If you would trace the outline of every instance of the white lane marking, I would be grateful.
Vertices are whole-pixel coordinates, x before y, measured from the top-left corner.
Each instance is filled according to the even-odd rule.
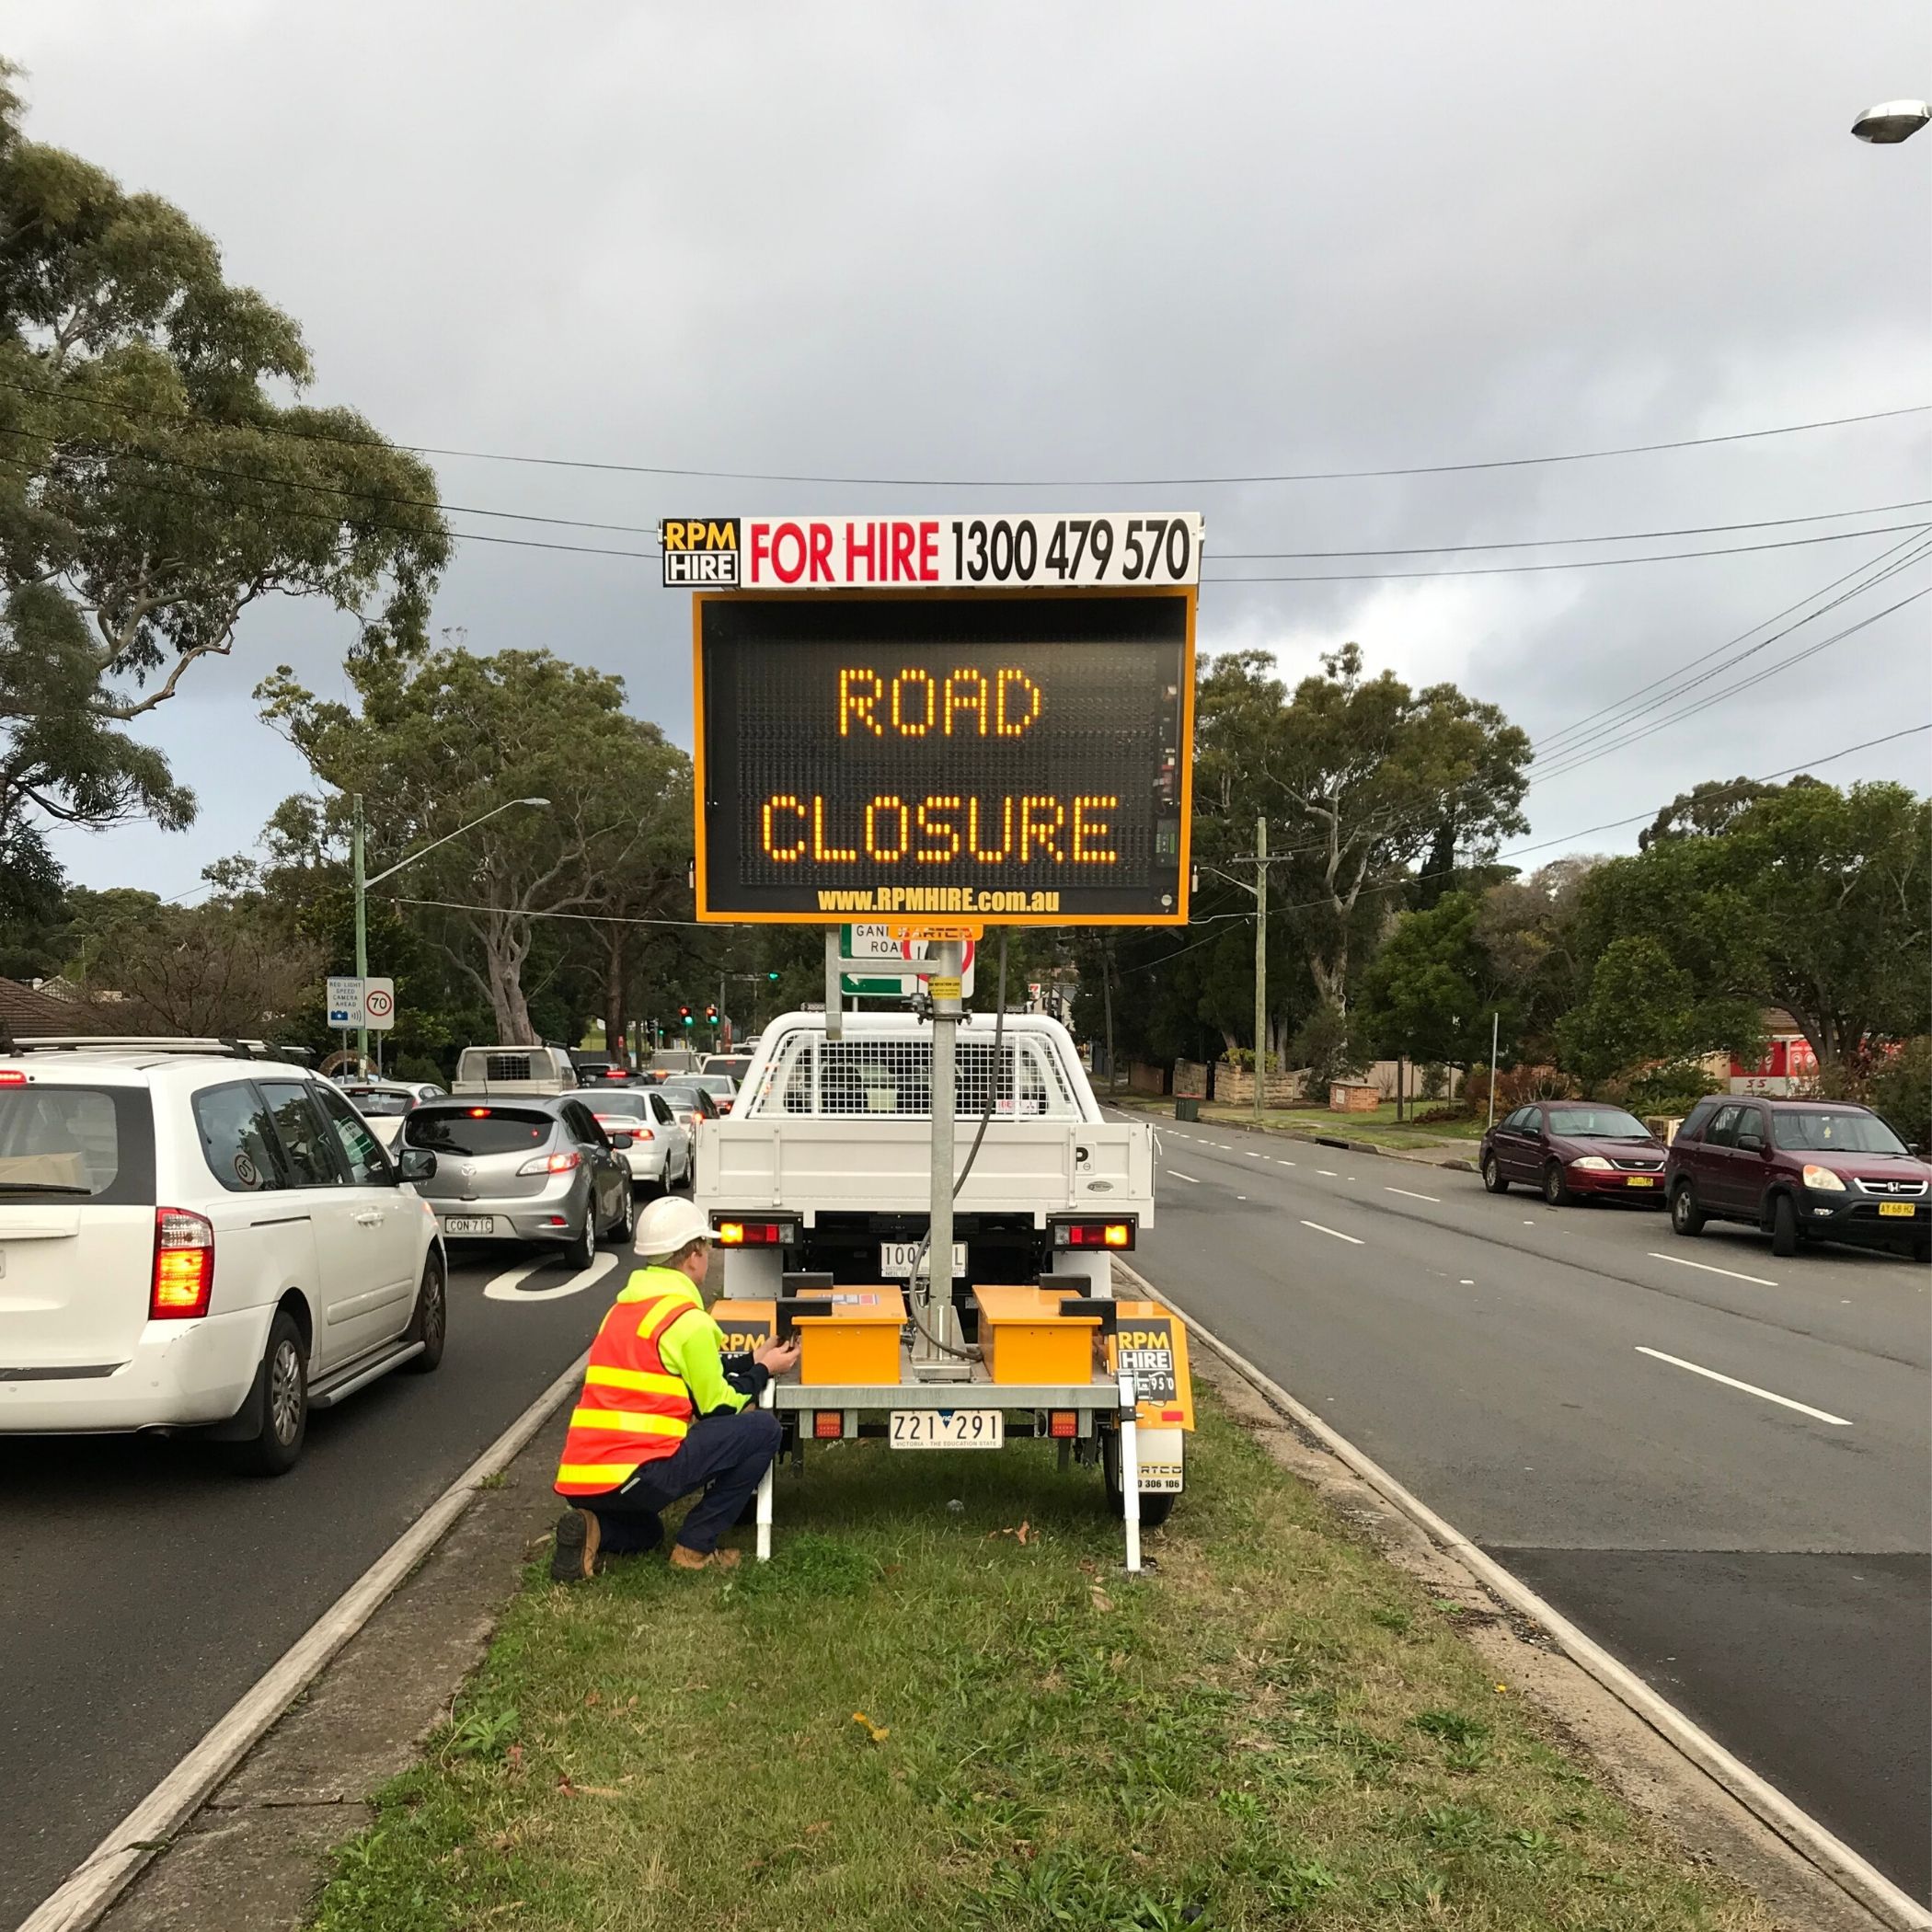
[[[1420,1200],[1440,1204],[1441,1198],[1400,1188],[1386,1186],[1385,1190],[1409,1198]]]
[[[1327,1178],[1338,1178],[1335,1170],[1318,1169],[1315,1172]]]
[[[1657,1350],[1639,1345],[1636,1351],[1809,1416],[1834,1426],[1853,1426],[1850,1420]]]
[[[1265,1157],[1259,1153],[1251,1150],[1245,1150],[1245,1157],[1253,1158],[1262,1158]]]
[[[1249,1198],[1244,1194],[1237,1194],[1236,1199],[1240,1202],[1245,1202]]]
[[[1776,1282],[1685,1258],[1655,1251],[1647,1251],[1650,1258],[1661,1259],[1767,1287],[1778,1285]]]
[[[589,1268],[572,1273],[562,1282],[547,1287],[526,1289],[522,1285],[528,1277],[552,1263],[541,1259],[500,1274],[485,1287],[485,1298],[519,1303],[543,1302],[560,1298],[583,1291],[617,1265],[619,1255],[608,1253],[598,1256]]]
[[[1198,1179],[1170,1168],[1166,1170],[1171,1177],[1190,1184],[1197,1185],[1201,1184]]]
[[[1301,1225],[1353,1245],[1366,1245],[1361,1238],[1352,1236],[1318,1224],[1304,1219]]]

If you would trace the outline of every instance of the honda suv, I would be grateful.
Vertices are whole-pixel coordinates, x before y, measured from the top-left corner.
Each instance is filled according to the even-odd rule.
[[[397,1367],[434,1370],[443,1353],[447,1274],[434,1216],[402,1181],[430,1178],[434,1159],[407,1154],[394,1163],[339,1090],[256,1042],[164,1040],[9,1041],[0,1033],[0,1432],[45,1433],[199,1430],[233,1443],[242,1463],[259,1474],[282,1474],[300,1455],[310,1409],[325,1409]]]
[[[1771,1233],[1773,1254],[1788,1258],[1807,1239],[1844,1240],[1901,1248],[1921,1262],[1932,1259],[1932,1167],[1916,1158],[1881,1118],[1859,1104],[1778,1098],[1717,1096],[1700,1101],[1682,1125],[1668,1152],[1666,1187],[1673,1227],[1679,1236],[1696,1236],[1710,1217],[1741,1222]]]

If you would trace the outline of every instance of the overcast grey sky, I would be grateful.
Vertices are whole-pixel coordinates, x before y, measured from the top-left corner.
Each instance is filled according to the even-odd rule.
[[[1200,507],[1213,574],[1420,568],[1746,543],[1903,522],[1915,512],[1596,551],[1333,562],[1217,563],[1227,553],[1478,543],[1788,518],[1932,498],[1932,416],[1665,454],[1404,479],[1066,491],[1042,479],[1325,470],[1482,460],[1720,433],[1932,401],[1932,132],[1892,150],[1851,140],[1852,116],[1876,99],[1932,94],[1926,10],[1904,1],[1619,0],[1619,5],[773,5],[234,0],[3,0],[0,49],[29,68],[29,129],[177,201],[221,241],[229,269],[302,318],[326,400],[351,403],[402,442],[641,464],[1043,480],[988,492],[695,483],[445,458],[437,467],[450,502],[653,525],[662,514],[781,509]],[[1561,752],[1563,728],[1729,640],[1900,541],[1904,533],[1753,554],[1546,574],[1205,588],[1202,647],[1265,646],[1291,681],[1344,638],[1411,680],[1455,679]],[[1932,598],[1777,673],[1777,661],[1932,581],[1926,561],[1695,694],[1767,671],[1738,696],[1534,787],[1534,842],[1649,809],[1699,778],[1775,771],[1932,717]],[[348,620],[285,604],[250,616],[231,662],[201,665],[150,727],[203,806],[185,835],[132,827],[60,842],[77,880],[186,891],[209,859],[243,848],[305,770],[257,719],[248,691],[280,661],[336,689]],[[443,584],[435,616],[480,650],[541,644],[624,674],[636,709],[689,744],[688,611],[647,562],[468,545]],[[1822,766],[1823,776],[1932,778],[1931,733]],[[1587,849],[1627,848],[1636,828],[1581,839]]]

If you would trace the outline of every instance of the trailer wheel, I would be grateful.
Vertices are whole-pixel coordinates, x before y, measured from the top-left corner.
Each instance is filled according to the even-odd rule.
[[[1124,1500],[1121,1478],[1121,1455],[1118,1432],[1112,1432],[1105,1438],[1102,1458],[1107,1501],[1111,1514],[1118,1518],[1124,1518]],[[1143,1491],[1140,1498],[1139,1519],[1143,1529],[1158,1527],[1166,1523],[1179,1499],[1178,1492],[1169,1491],[1150,1493]]]

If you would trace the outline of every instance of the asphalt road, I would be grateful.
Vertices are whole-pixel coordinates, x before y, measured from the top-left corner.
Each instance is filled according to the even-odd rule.
[[[311,1421],[305,1457],[289,1476],[270,1482],[232,1475],[212,1444],[136,1438],[0,1438],[0,1927],[17,1925],[240,1696],[587,1344],[612,1297],[620,1256],[606,1249],[582,1278],[525,1248],[454,1251],[447,1347],[440,1369],[426,1377],[398,1372]]]
[[[1212,1126],[1162,1126],[1157,1222],[1133,1259],[1143,1271],[1915,1897],[1932,1898],[1932,1270],[1858,1250],[1822,1248],[1778,1261],[1763,1236],[1714,1225],[1698,1240],[1673,1236],[1662,1213],[1619,1206],[1553,1210],[1520,1190],[1490,1198],[1474,1175]]]

